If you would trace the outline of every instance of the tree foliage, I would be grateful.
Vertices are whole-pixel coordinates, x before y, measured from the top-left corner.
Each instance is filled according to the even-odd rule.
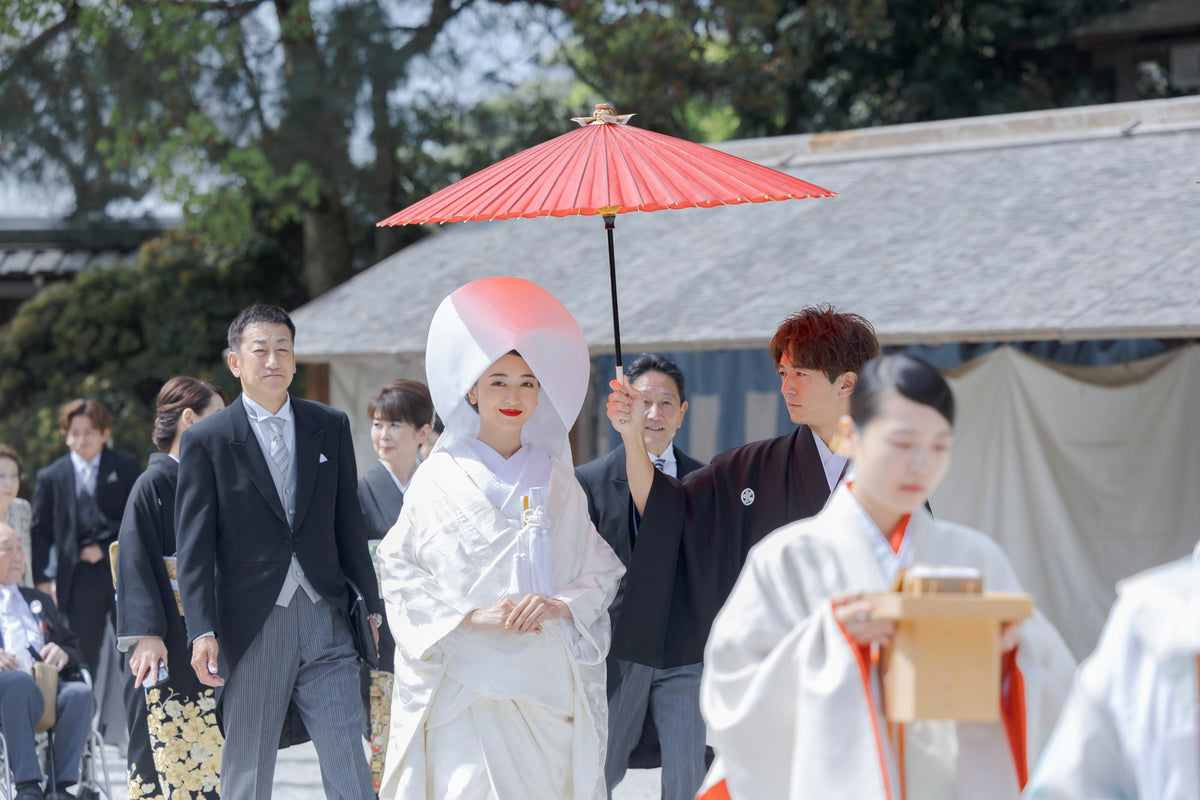
[[[353,269],[390,253],[417,232],[375,231],[373,223],[413,201],[463,164],[437,164],[426,143],[444,142],[482,96],[509,88],[501,68],[492,74],[474,74],[472,50],[481,46],[500,53],[505,37],[520,40],[524,28],[539,29],[538,19],[507,14],[508,7],[536,9],[544,0],[348,0],[336,3],[277,0],[5,0],[10,9],[0,27],[0,107],[17,112],[0,115],[0,152],[29,179],[69,179],[80,215],[102,214],[114,200],[144,198],[149,191],[183,204],[188,225],[217,247],[231,246],[260,231],[279,238],[295,260],[306,293],[314,297],[350,275]],[[516,107],[491,121],[523,144],[547,131],[545,122]],[[474,26],[469,43],[445,33],[469,21]]]
[[[677,135],[705,137],[700,119],[731,118],[738,135],[749,137],[843,129],[1060,106],[1107,99],[1106,89],[1061,46],[1063,37],[1084,19],[1125,6],[1127,0],[938,0],[904,3],[881,0],[723,0],[664,3],[648,0],[564,0],[577,39],[566,55],[583,76],[623,109],[643,111],[643,123]]]
[[[238,386],[221,359],[228,324],[241,308],[258,301],[290,306],[301,289],[288,275],[282,254],[267,237],[254,237],[220,256],[195,236],[176,232],[144,245],[135,263],[87,270],[71,283],[56,284],[21,306],[11,323],[0,331],[0,439],[16,448],[26,460],[26,490],[34,471],[65,452],[57,418],[60,404],[74,397],[102,400],[114,414],[113,440],[119,447],[142,455],[150,451],[154,401],[163,383],[174,374],[187,374],[212,380],[233,396]]]

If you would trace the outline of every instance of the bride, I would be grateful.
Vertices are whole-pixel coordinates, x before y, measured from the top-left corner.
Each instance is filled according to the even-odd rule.
[[[578,324],[557,300],[534,284],[516,278],[493,278],[467,284],[442,301],[431,324],[426,360],[431,394],[446,428],[433,453],[414,477],[399,518],[380,546],[382,581],[389,622],[397,642],[391,730],[381,798],[528,798],[600,800],[606,796],[603,774],[607,721],[604,659],[611,639],[607,611],[624,568],[590,523],[584,494],[574,476],[567,433],[582,404],[589,375],[588,353]]]

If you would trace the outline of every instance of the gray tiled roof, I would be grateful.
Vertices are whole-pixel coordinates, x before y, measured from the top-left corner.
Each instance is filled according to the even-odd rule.
[[[867,316],[887,343],[1200,335],[1200,97],[731,143],[721,148],[761,161],[838,192],[839,198],[620,215],[615,233],[623,344],[625,350],[754,347],[767,340],[782,317],[805,304],[826,302]],[[298,354],[311,362],[342,355],[422,353],[432,312],[443,297],[464,282],[491,275],[518,275],[536,281],[561,299],[577,317],[594,351],[612,350],[606,242],[600,217],[455,223],[375,266],[296,311]]]
[[[73,275],[93,265],[107,265],[123,257],[123,253],[113,250],[64,250],[55,248],[45,249],[28,249],[18,246],[8,248],[0,245],[0,276],[52,276],[59,277]]]

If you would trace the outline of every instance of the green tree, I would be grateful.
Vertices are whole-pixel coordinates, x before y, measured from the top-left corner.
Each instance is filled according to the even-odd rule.
[[[643,124],[677,135],[705,138],[704,120],[718,116],[717,130],[726,130],[730,118],[739,136],[749,137],[832,130],[1050,107],[1111,99],[1110,91],[1059,45],[1064,35],[1085,19],[1126,6],[1126,0],[934,0],[906,3],[883,0],[723,0],[665,3],[642,0],[565,0],[564,6],[577,37],[563,53],[585,79],[623,109],[643,111]]]
[[[32,179],[69,181],[80,216],[104,214],[114,200],[143,198],[152,192],[183,204],[188,225],[219,247],[237,243],[259,230],[278,237],[296,265],[307,294],[314,297],[420,233],[374,228],[374,222],[406,205],[456,172],[455,162],[435,170],[426,143],[443,141],[481,98],[512,87],[501,74],[473,74],[471,49],[545,28],[534,11],[551,0],[357,0],[316,4],[303,0],[0,0],[0,118],[0,156]],[[516,107],[501,117],[513,139],[542,136],[547,124]],[[470,37],[446,33],[469,22],[475,27]],[[441,99],[448,84],[458,93],[455,103]]]
[[[143,246],[135,262],[85,271],[73,282],[53,285],[22,306],[10,324],[0,331],[0,439],[16,448],[26,460],[25,492],[31,491],[34,471],[65,452],[57,418],[60,404],[75,397],[99,398],[114,414],[113,440],[120,448],[143,455],[152,450],[151,436],[155,397],[164,382],[175,374],[187,374],[214,381],[233,396],[238,387],[222,360],[227,325],[240,309],[256,301],[290,306],[300,291],[274,242],[258,235],[218,256],[194,235],[175,232]]]

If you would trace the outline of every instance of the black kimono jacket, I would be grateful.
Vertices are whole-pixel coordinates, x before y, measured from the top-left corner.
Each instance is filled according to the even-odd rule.
[[[788,523],[816,515],[831,496],[827,478],[811,429],[802,425],[790,434],[737,447],[718,454],[710,464],[685,476],[683,482],[656,472],[639,531],[646,531],[639,539],[625,578],[624,604],[639,611],[637,617],[623,616],[621,636],[613,638],[613,656],[661,669],[700,662],[711,625],[736,581],[749,550],[767,534]]]

